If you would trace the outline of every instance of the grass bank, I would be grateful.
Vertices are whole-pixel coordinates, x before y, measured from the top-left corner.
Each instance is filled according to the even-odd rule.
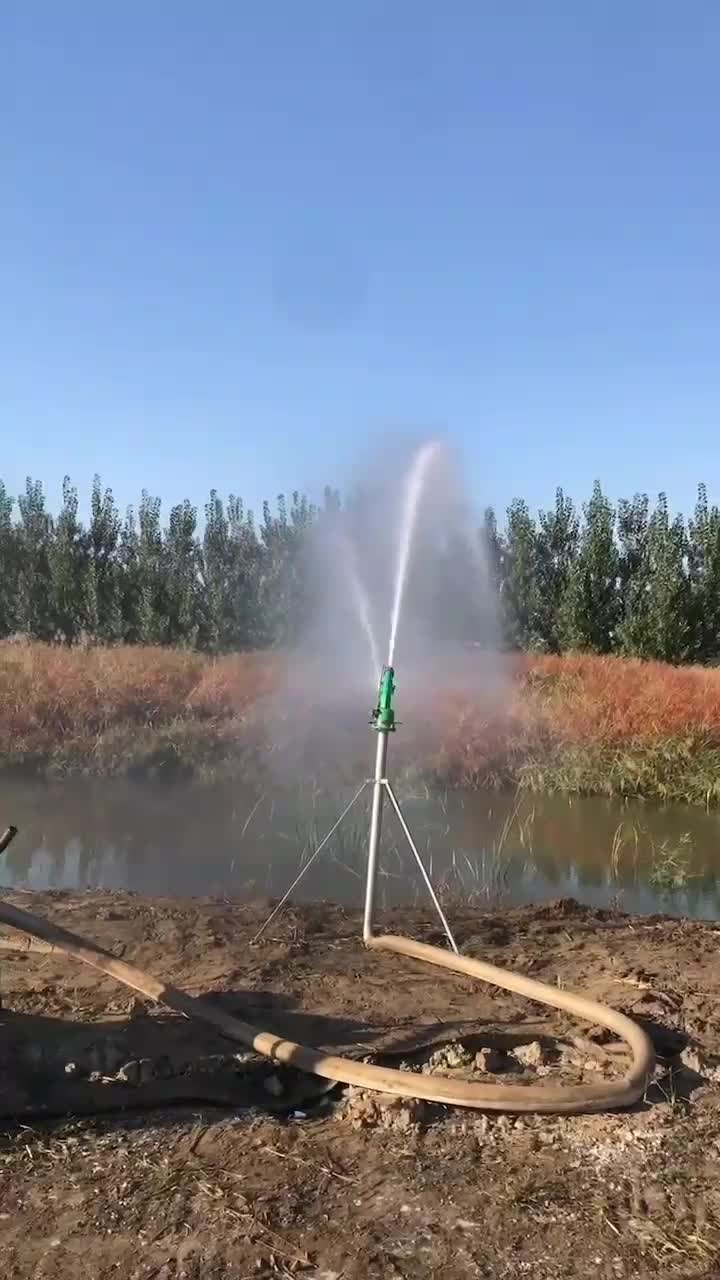
[[[445,686],[415,704],[403,702],[403,717],[411,731],[398,737],[398,760],[407,769],[445,785],[472,787],[495,785],[637,797],[710,806],[720,803],[720,670],[684,668],[612,658],[571,656],[503,658],[492,682],[470,663]],[[97,775],[190,776],[198,779],[231,776],[253,781],[280,751],[292,751],[295,726],[274,713],[273,692],[283,685],[285,661],[277,655],[245,654],[213,659],[181,651],[140,648],[72,650],[35,644],[0,643],[0,768],[40,774],[84,773]],[[307,738],[295,746],[299,758]],[[343,755],[333,738],[333,755]],[[308,689],[309,707],[317,689]]]

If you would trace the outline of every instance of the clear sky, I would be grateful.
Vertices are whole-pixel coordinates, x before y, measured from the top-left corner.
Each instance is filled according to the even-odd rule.
[[[613,496],[663,488],[687,512],[699,479],[720,497],[720,4],[713,0],[382,0],[2,0],[0,7],[0,474],[15,492],[28,472],[45,480],[54,506],[65,471],[85,490],[98,470],[124,506],[145,486],[171,502],[187,495],[201,505],[211,485],[257,501],[278,491],[340,483],[367,438],[377,447],[398,428],[444,432],[460,446],[475,499],[502,507],[515,493],[547,506],[558,484],[583,499],[598,476]]]

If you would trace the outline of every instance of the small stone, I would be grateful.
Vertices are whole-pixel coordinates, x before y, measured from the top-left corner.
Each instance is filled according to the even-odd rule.
[[[714,1085],[720,1084],[720,1065],[716,1059],[712,1061],[707,1058],[700,1048],[692,1046],[686,1046],[680,1054],[677,1060],[681,1066],[687,1070],[702,1076],[705,1080]]]
[[[698,1048],[688,1045],[679,1056],[679,1062],[682,1067],[699,1075],[704,1075],[706,1068],[704,1057]]]
[[[64,1070],[66,1075],[73,1075],[77,1074],[78,1069],[77,1065],[74,1061],[70,1061],[65,1064]]]
[[[423,1073],[430,1074],[465,1067],[472,1066],[475,1056],[461,1044],[452,1043],[441,1047],[432,1054],[422,1069]]]
[[[500,1073],[509,1070],[511,1065],[507,1055],[493,1048],[483,1048],[476,1053],[475,1058],[475,1069],[484,1073]]]
[[[462,1044],[454,1044],[447,1047],[446,1054],[446,1063],[449,1068],[457,1068],[469,1065],[472,1057]]]
[[[426,1107],[422,1101],[396,1095],[371,1093],[358,1089],[351,1094],[348,1090],[345,1104],[338,1114],[345,1122],[349,1122],[354,1129],[371,1128],[408,1132],[416,1129],[426,1116]]]
[[[525,1066],[535,1068],[547,1065],[548,1060],[546,1052],[539,1041],[533,1041],[526,1045],[518,1046],[514,1051],[514,1055],[517,1060]]]

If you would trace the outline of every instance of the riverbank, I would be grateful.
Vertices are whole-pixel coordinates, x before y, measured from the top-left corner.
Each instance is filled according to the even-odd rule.
[[[285,759],[318,770],[342,761],[349,774],[365,758],[367,739],[358,735],[357,697],[332,703],[332,716],[317,717],[327,693],[319,673],[293,670],[293,660],[266,654],[234,655],[215,660],[183,651],[135,648],[72,650],[33,644],[0,643],[0,768],[39,775],[185,777],[200,781],[229,777],[252,784]],[[674,668],[624,659],[568,656],[465,660],[429,692],[409,689],[401,706],[407,732],[397,735],[397,765],[431,783],[462,787],[498,786],[624,796],[713,806],[720,801],[720,669]],[[276,694],[290,683],[293,688],[293,717],[279,710]]]
[[[43,1273],[49,1280],[105,1280],[111,1276],[274,1278],[300,1274],[316,1280],[463,1279],[469,1275],[562,1277],[676,1277],[709,1280],[720,1264],[720,1119],[717,926],[678,920],[589,911],[568,900],[529,909],[487,913],[455,911],[452,922],[464,952],[606,1002],[641,1022],[652,1035],[660,1060],[644,1102],[628,1112],[574,1117],[506,1116],[395,1104],[338,1090],[324,1094],[315,1077],[279,1072],[269,1061],[242,1053],[206,1027],[146,1005],[112,980],[55,952],[2,951],[3,1037],[0,1090],[5,1116],[0,1123],[0,1251],[8,1277]],[[257,947],[250,941],[269,903],[152,898],[96,891],[84,894],[9,894],[9,900],[103,945],[112,953],[279,1034],[352,1055],[470,1078],[512,1078],[537,1083],[594,1081],[623,1071],[623,1062],[601,1035],[521,998],[361,947],[359,913],[323,905],[288,908]],[[432,941],[436,930],[428,912],[404,911],[385,916],[382,927]],[[36,1113],[51,1097],[89,1115],[51,1122]],[[113,1101],[127,1108],[120,1115],[102,1114]],[[20,938],[3,928],[0,943]]]

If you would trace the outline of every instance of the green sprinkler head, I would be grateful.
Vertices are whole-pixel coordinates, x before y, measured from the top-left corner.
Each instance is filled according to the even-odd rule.
[[[392,705],[392,701],[395,690],[394,677],[394,668],[385,665],[380,678],[377,707],[372,711],[370,724],[377,732],[391,732],[395,730],[395,715]]]

